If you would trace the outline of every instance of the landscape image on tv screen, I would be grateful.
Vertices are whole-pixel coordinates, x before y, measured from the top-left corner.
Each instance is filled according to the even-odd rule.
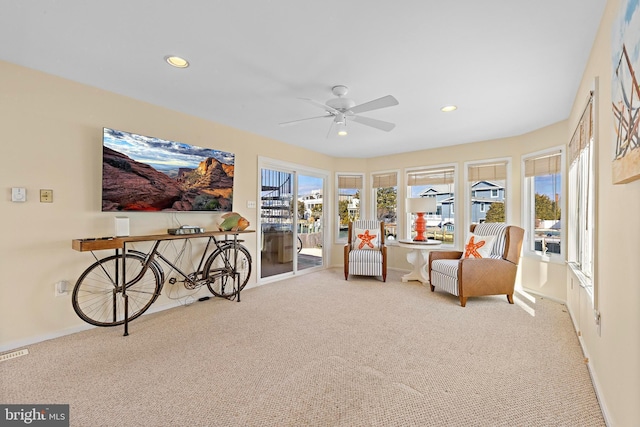
[[[104,127],[103,134],[102,210],[106,212],[137,211],[205,211],[232,212],[234,168],[234,154],[218,150],[205,148],[117,130]]]

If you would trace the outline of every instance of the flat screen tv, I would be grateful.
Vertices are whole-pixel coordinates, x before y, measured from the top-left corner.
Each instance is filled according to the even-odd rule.
[[[107,212],[138,211],[201,211],[232,212],[234,168],[234,154],[218,150],[200,147],[122,131],[108,128],[103,128],[102,196],[102,211]]]

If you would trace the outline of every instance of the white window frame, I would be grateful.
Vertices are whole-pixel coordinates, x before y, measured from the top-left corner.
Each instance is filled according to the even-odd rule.
[[[360,188],[360,200],[359,204],[360,212],[360,219],[366,218],[367,196],[366,185],[366,175],[361,172],[336,172],[335,177],[335,184],[334,205],[336,210],[335,215],[335,224],[333,229],[335,234],[335,238],[334,240],[336,244],[342,244],[347,242],[347,237],[341,238],[340,235],[340,221],[339,212],[340,206],[339,201],[340,187],[339,182],[341,177],[359,177],[362,182],[362,188]]]
[[[453,170],[453,183],[450,184],[454,195],[454,199],[451,205],[451,212],[454,222],[454,238],[452,243],[442,243],[441,248],[455,248],[456,242],[461,241],[465,234],[459,231],[463,231],[459,227],[460,219],[455,212],[454,207],[459,199],[458,184],[458,163],[445,163],[404,169],[403,180],[404,178],[404,196],[401,202],[403,211],[406,209],[404,202],[406,198],[412,197],[409,191],[409,181],[408,176],[413,173],[423,171],[427,172],[432,171],[437,171],[451,169]],[[403,227],[405,239],[411,239],[411,228],[412,222],[411,217],[412,213],[405,213],[404,217],[405,223]]]
[[[523,255],[536,258],[542,261],[556,263],[564,263],[566,259],[567,247],[566,217],[567,211],[565,200],[567,176],[566,167],[565,146],[557,146],[522,156],[521,169],[522,195],[522,222],[525,232],[523,246]],[[559,192],[561,196],[561,201],[560,205],[562,226],[560,234],[560,254],[550,253],[545,253],[535,250],[535,177],[525,177],[525,161],[542,157],[556,152],[560,152],[560,185]]]
[[[596,263],[597,239],[596,220],[597,192],[596,185],[597,167],[596,154],[597,140],[597,91],[592,91],[588,99],[585,108],[569,144],[568,154],[570,158],[568,177],[568,208],[569,214],[567,228],[568,237],[567,242],[567,263],[591,299],[594,310],[598,309],[597,305]],[[579,148],[584,144],[584,148]]]
[[[395,234],[395,239],[398,239],[398,230],[401,230],[402,216],[400,213],[400,197],[401,199],[400,190],[400,170],[394,169],[396,170],[391,170],[375,171],[370,174],[370,209],[372,213],[371,219],[377,219],[377,188],[388,188],[395,187],[396,191],[396,204],[395,208],[396,214],[396,219]],[[384,175],[389,175],[391,180],[392,179],[391,175],[395,175],[395,186],[383,187],[374,187],[375,183],[377,177],[383,176]]]
[[[474,161],[469,161],[464,163],[464,204],[466,213],[464,221],[465,230],[468,231],[472,222],[472,194],[473,192],[471,184],[469,180],[469,168],[475,166],[488,165],[494,163],[506,163],[506,175],[504,193],[505,224],[513,224],[512,211],[514,210],[509,208],[510,196],[512,194],[511,187],[512,179],[511,175],[512,165],[511,166],[512,158],[510,157],[503,157]]]

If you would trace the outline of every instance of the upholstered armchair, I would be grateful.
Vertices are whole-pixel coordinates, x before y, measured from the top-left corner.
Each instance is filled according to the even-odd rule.
[[[384,240],[384,222],[359,220],[349,223],[348,234],[348,242],[344,247],[344,268],[345,280],[348,280],[349,274],[354,275],[381,276],[383,281],[386,282],[387,268],[387,250]]]
[[[466,239],[464,252],[458,251],[430,251],[427,267],[432,293],[436,287],[459,297],[461,306],[465,308],[467,297],[505,294],[508,301],[512,305],[515,281],[521,250],[524,232],[522,228],[501,223],[484,223],[471,226],[471,235]]]

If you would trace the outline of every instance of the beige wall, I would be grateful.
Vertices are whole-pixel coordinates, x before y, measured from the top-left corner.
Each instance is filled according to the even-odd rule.
[[[69,296],[54,298],[54,283],[68,279],[72,285],[93,260],[90,254],[71,250],[71,239],[113,235],[115,213],[101,213],[101,170],[102,130],[104,126],[236,153],[234,208],[249,219],[253,229],[258,222],[256,209],[246,209],[248,200],[257,200],[257,174],[258,156],[270,157],[331,172],[333,159],[320,154],[135,100],[0,61],[2,140],[0,147],[0,174],[4,195],[1,200],[4,229],[1,242],[0,351],[34,341],[74,331],[87,327],[73,312]],[[136,235],[161,233],[176,225],[173,215],[164,213],[127,213],[131,224],[131,233]],[[183,213],[176,215],[178,222],[214,229],[219,222],[219,215]],[[11,187],[26,187],[27,203],[10,202]],[[167,297],[169,287],[165,286],[163,294],[151,309],[178,304],[185,298],[174,301]],[[39,203],[39,189],[53,189],[54,203]],[[255,235],[246,235],[247,245],[255,258],[257,244]],[[253,273],[250,285],[255,284],[257,275]],[[187,294],[183,288],[179,295]]]
[[[596,326],[590,299],[574,280],[572,289],[572,275],[568,275],[568,304],[589,360],[589,365],[612,426],[636,426],[640,421],[640,329],[640,279],[640,264],[635,255],[640,229],[640,180],[622,185],[612,185],[612,155],[615,143],[613,135],[614,127],[611,106],[611,42],[612,26],[618,12],[619,0],[609,0],[607,5],[600,29],[583,76],[570,118],[571,131],[575,126],[595,77],[599,77],[598,126],[596,149],[597,164],[596,263],[597,307],[602,317],[600,335]]]
[[[69,297],[54,297],[54,283],[63,279],[73,282],[92,260],[90,254],[72,251],[70,242],[72,238],[112,235],[114,214],[100,213],[101,127],[106,126],[233,152],[236,156],[235,207],[255,225],[258,221],[255,210],[245,209],[246,201],[257,199],[257,156],[272,157],[330,172],[331,182],[335,172],[367,172],[457,162],[461,173],[465,161],[509,157],[513,161],[509,198],[509,222],[521,224],[521,196],[520,163],[522,155],[568,142],[594,77],[600,77],[597,198],[597,250],[596,259],[597,305],[602,318],[601,331],[596,327],[590,300],[562,265],[539,262],[536,258],[524,258],[520,270],[520,285],[559,300],[565,300],[578,330],[601,401],[612,426],[633,426],[640,420],[640,313],[637,307],[640,297],[640,264],[632,258],[640,231],[640,180],[621,186],[611,184],[612,120],[610,109],[611,27],[619,0],[610,0],[568,120],[522,136],[372,159],[335,159],[227,127],[6,63],[0,62],[2,141],[0,145],[0,180],[3,184],[2,212],[5,228],[0,245],[0,322],[0,351],[87,327],[73,313]],[[139,234],[161,232],[174,224],[170,215],[130,213],[132,233]],[[213,215],[178,214],[179,221],[211,228],[218,222]],[[391,248],[391,267],[408,270],[404,249]],[[27,187],[28,202],[10,203],[10,187]],[[54,189],[54,204],[39,203],[37,193],[40,188]],[[331,265],[341,265],[342,247],[332,243],[330,258]],[[246,241],[255,257],[257,244],[253,236]],[[169,306],[176,303],[164,295],[157,305]],[[461,182],[455,192],[463,195],[464,188]]]

